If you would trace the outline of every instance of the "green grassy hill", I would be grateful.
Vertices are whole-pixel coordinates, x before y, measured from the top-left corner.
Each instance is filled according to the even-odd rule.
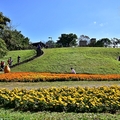
[[[13,72],[22,71],[41,72],[46,72],[65,73],[69,73],[71,72],[70,68],[73,67],[76,71],[77,73],[81,73],[100,74],[120,74],[120,61],[117,61],[117,58],[120,54],[120,49],[118,48],[105,48],[95,47],[97,48],[89,47],[73,47],[75,48],[70,47],[68,48],[59,48],[47,49],[43,49],[44,53],[43,55],[31,61],[15,67],[10,70]],[[17,59],[17,55],[19,55],[21,56],[21,60],[24,59],[26,59],[35,54],[35,51],[28,50],[23,50],[25,51],[12,51],[4,58],[8,58],[8,56],[12,56],[13,58],[14,62],[15,61],[14,59]]]
[[[18,63],[17,62],[17,60],[18,54],[21,58],[20,61],[23,61],[30,58],[35,55],[36,51],[34,50],[18,50],[14,51],[9,51],[7,55],[3,58],[0,58],[0,62],[2,60],[4,60],[7,65],[7,59],[8,61],[9,57],[12,57],[13,63],[14,64]]]

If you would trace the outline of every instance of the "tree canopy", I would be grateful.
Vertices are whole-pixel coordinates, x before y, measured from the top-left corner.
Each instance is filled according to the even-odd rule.
[[[72,33],[68,34],[61,34],[61,37],[60,35],[58,42],[57,40],[57,44],[61,45],[59,46],[67,47],[72,46],[70,45],[75,46],[77,43],[77,35]]]
[[[21,32],[21,31],[16,30],[18,29],[13,29],[11,25],[10,24],[10,20],[9,18],[4,16],[2,12],[0,12],[0,29],[1,27],[0,32],[0,37],[6,44],[7,49],[10,50],[11,50],[26,49],[31,48],[30,42],[29,38],[24,36]]]
[[[3,29],[4,29],[4,25],[5,27],[9,21],[10,23],[10,19],[8,17],[4,16],[2,12],[0,12],[0,28]]]
[[[95,43],[96,48],[97,47],[107,47],[110,43],[111,45],[111,40],[110,40],[107,38],[103,38],[99,40]]]
[[[25,49],[32,48],[32,44],[31,46],[29,38],[24,36],[21,32],[22,31],[18,31],[18,30],[13,28],[10,23],[11,21],[8,17],[4,16],[2,12],[0,12],[0,48],[1,46],[0,51],[0,55],[1,53],[0,57],[5,56],[3,55],[7,54],[7,50],[14,50]]]

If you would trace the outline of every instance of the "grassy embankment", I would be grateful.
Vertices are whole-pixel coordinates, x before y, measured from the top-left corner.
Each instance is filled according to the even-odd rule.
[[[82,47],[78,47],[76,48],[61,48],[47,49],[43,49],[44,53],[42,56],[34,60],[16,67],[11,69],[14,72],[18,71],[22,71],[41,72],[45,72],[64,73],[68,73],[70,72],[70,68],[73,67],[76,71],[78,73],[98,74],[120,74],[120,62],[116,60],[117,58],[120,54],[120,49],[118,48],[93,48],[87,47],[80,48]],[[30,57],[30,51],[29,53],[24,51],[25,52],[20,52],[21,54],[21,59],[26,59],[29,55]],[[17,56],[19,52],[15,51],[16,52],[10,52],[9,56]]]

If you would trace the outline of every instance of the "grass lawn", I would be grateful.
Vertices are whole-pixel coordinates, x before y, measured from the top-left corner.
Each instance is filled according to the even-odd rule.
[[[34,60],[21,65],[14,68],[12,68],[12,71],[22,71],[41,72],[46,72],[63,73],[67,73],[71,72],[70,68],[72,67],[77,71],[75,72],[80,73],[99,74],[120,74],[120,62],[116,60],[118,59],[117,58],[120,54],[120,49],[118,48],[103,48],[82,47],[78,47],[74,48],[71,47],[67,48],[59,48],[47,49],[43,49],[44,53],[42,56],[35,59]]]
[[[35,50],[17,50],[15,51],[9,51],[7,55],[3,58],[0,58],[0,62],[2,60],[4,60],[6,64],[8,64],[7,61],[9,58],[10,57],[12,57],[13,63],[11,64],[16,64],[17,62],[17,58],[19,54],[20,58],[21,56],[20,61],[23,61],[30,58],[36,54]]]
[[[120,115],[119,113],[115,114],[103,113],[100,114],[100,113],[93,114],[95,113],[70,113],[60,112],[62,113],[56,112],[39,112],[35,113],[25,112],[18,112],[20,111],[15,112],[12,110],[10,110],[0,109],[0,120],[120,120]]]

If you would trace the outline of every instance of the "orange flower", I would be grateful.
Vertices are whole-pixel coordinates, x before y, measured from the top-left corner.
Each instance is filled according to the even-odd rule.
[[[84,80],[100,80],[98,81],[103,80],[120,80],[120,75],[118,74],[109,74],[105,75],[99,74],[90,74],[92,75],[88,74],[62,74],[48,73],[32,72],[10,72],[12,73],[8,73],[4,74],[5,73],[0,74],[0,81],[3,82],[1,81],[6,81],[7,83],[7,81],[11,82],[9,81],[24,82],[26,81],[31,82],[47,81],[68,81],[73,80],[77,81]]]

